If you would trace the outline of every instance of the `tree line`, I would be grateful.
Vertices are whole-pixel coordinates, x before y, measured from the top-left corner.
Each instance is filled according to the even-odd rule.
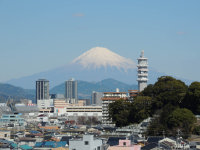
[[[199,134],[200,132],[200,127],[196,123],[196,119],[195,115],[200,115],[200,82],[193,82],[188,86],[183,82],[172,77],[168,76],[163,76],[158,78],[157,83],[148,85],[137,97],[135,97],[133,101],[129,101],[119,100],[113,103],[109,104],[109,117],[116,125],[118,127],[126,126],[131,124],[138,123],[149,117],[153,118],[149,125],[147,130],[146,135],[162,135],[164,131],[166,135],[173,136],[177,133],[177,129],[180,129],[182,133],[182,136],[187,137],[192,133]]]

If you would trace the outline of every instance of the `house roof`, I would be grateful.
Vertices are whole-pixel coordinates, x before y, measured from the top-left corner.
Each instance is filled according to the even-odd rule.
[[[108,138],[107,144],[111,145],[109,146],[119,145],[119,140],[125,140],[127,138],[125,137],[109,137],[109,140]]]
[[[45,142],[36,142],[35,147],[45,147],[52,148],[65,147],[65,145],[68,143],[65,141],[56,142],[54,141],[47,141]]]
[[[147,142],[150,143],[159,143],[157,142],[163,139],[163,137],[157,136],[156,136],[151,136],[153,137],[148,137]]]
[[[66,141],[69,146],[69,140],[73,138],[72,136],[63,136],[60,141]]]
[[[156,143],[151,143],[141,148],[141,150],[150,150],[157,147],[159,145]]]
[[[33,148],[31,146],[27,145],[22,145],[19,147],[23,150],[32,150]]]
[[[18,141],[26,141],[29,142],[27,141],[31,142],[35,142],[36,140],[36,139],[29,137],[22,137],[18,139],[20,140]]]

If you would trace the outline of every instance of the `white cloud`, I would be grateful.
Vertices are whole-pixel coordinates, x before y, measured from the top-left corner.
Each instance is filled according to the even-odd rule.
[[[76,13],[72,15],[74,16],[72,17],[82,17],[86,16],[82,13]]]
[[[186,33],[182,31],[180,31],[176,33],[179,35],[182,35]]]

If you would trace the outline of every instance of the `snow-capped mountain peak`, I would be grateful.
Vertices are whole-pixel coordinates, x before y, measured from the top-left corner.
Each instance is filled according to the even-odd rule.
[[[123,57],[113,52],[106,48],[100,47],[96,47],[89,50],[73,60],[72,63],[79,64],[83,66],[85,68],[96,68],[105,67],[103,68],[110,67],[115,67],[119,69],[124,69],[124,70],[136,68],[136,66],[134,62],[130,59]]]

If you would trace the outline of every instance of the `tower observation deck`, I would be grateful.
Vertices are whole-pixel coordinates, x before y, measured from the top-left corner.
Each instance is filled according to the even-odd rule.
[[[142,50],[140,57],[138,59],[138,66],[137,64],[138,70],[138,79],[137,77],[138,84],[138,88],[139,92],[143,91],[146,86],[147,88],[148,74],[148,58],[145,58],[144,55],[144,51]]]

